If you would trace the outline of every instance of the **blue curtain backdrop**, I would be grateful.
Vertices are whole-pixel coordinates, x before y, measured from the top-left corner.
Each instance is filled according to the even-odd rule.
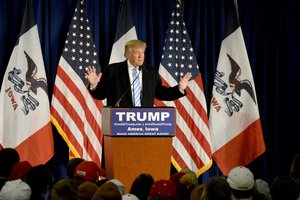
[[[293,155],[300,152],[300,133],[299,129],[300,117],[300,106],[298,102],[300,79],[300,20],[300,0],[238,0],[240,21],[256,86],[257,94],[265,141],[267,149],[266,153],[253,162],[249,166],[257,177],[265,179],[270,182],[277,175],[288,174]],[[185,22],[196,54],[202,77],[208,104],[210,99],[213,82],[222,36],[226,11],[224,7],[224,1],[216,0],[183,0],[185,8]],[[77,0],[32,0],[39,31],[51,98],[57,66]],[[139,39],[147,42],[146,62],[158,68],[160,60],[166,32],[172,10],[176,0],[130,0],[133,19]],[[87,16],[89,18],[102,70],[108,63],[116,29],[116,22],[120,0],[85,0]],[[26,0],[0,0],[0,78],[1,84],[6,67],[19,33]],[[68,158],[68,149],[58,133],[54,130],[56,154],[49,163],[51,167],[54,179],[64,175],[64,167]],[[219,175],[218,167],[214,165],[203,177]]]

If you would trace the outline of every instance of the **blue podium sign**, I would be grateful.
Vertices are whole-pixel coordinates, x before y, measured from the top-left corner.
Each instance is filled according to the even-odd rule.
[[[104,107],[102,112],[103,120],[102,127],[105,135],[118,136],[174,136],[175,132],[175,114],[176,116],[175,108],[171,107],[165,107],[143,108],[120,108]]]

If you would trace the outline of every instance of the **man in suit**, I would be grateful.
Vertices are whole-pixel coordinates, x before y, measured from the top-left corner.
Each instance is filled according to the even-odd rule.
[[[174,100],[186,95],[185,90],[189,82],[189,79],[193,76],[189,72],[181,78],[178,85],[171,87],[167,87],[163,86],[157,69],[148,65],[144,64],[144,55],[147,44],[139,40],[131,40],[126,43],[124,56],[126,57],[126,60],[122,62],[109,65],[104,72],[97,75],[94,67],[88,67],[87,73],[87,77],[89,84],[90,93],[94,98],[102,100],[107,98],[107,106],[134,107],[132,106],[153,107],[155,97],[159,100],[170,101]],[[134,87],[137,82],[140,86],[139,102],[136,102],[137,97],[134,93]],[[133,73],[134,69],[138,69],[138,76],[134,77]]]

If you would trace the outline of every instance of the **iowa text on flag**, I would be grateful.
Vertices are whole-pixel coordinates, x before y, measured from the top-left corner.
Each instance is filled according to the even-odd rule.
[[[86,160],[92,160],[101,166],[102,147],[101,116],[101,108],[103,105],[101,101],[94,100],[91,96],[86,86],[88,82],[85,76],[87,66],[94,66],[99,74],[100,70],[100,67],[88,20],[85,15],[84,7],[84,3],[78,1],[69,30],[63,51],[58,65],[51,106],[51,120],[61,135],[68,145],[72,154],[76,157],[81,157]]]
[[[209,117],[213,157],[223,174],[227,175],[230,170],[238,165],[244,166],[248,164],[264,152],[265,148],[262,132],[254,83],[251,70],[241,29],[237,15],[237,11],[233,0],[229,0],[227,10],[227,21],[224,33],[224,37],[221,46],[215,77],[212,95]]]
[[[34,17],[31,1],[27,0],[22,25],[18,40],[11,55],[3,80],[0,97],[0,148],[14,148],[18,151],[21,160],[27,160],[33,165],[42,164],[46,162],[53,156],[54,150],[52,131],[50,120],[50,110],[48,94],[48,86],[42,54],[37,26]]]
[[[174,12],[172,14],[167,32],[163,54],[159,71],[164,85],[171,86],[175,86],[181,77],[188,72],[192,72],[192,78],[186,90],[188,95],[172,102],[162,102],[156,101],[155,106],[175,106],[177,111],[176,124],[176,135],[173,140],[172,162],[177,170],[188,168],[194,171],[199,175],[208,169],[211,165],[211,159],[210,138],[208,124],[207,110],[201,76],[189,37],[183,19],[183,9],[181,4],[177,2]]]
[[[131,11],[130,6],[128,0],[121,0],[121,4],[120,4],[118,16],[117,21],[117,27],[114,44],[113,45],[110,59],[109,64],[113,63],[120,62],[125,60],[124,53],[124,49],[126,42],[130,40],[137,39],[137,36],[135,27],[132,21]]]

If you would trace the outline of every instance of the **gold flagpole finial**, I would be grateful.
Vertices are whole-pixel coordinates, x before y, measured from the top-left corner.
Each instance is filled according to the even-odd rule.
[[[182,4],[181,1],[182,0],[176,0],[181,4]]]

